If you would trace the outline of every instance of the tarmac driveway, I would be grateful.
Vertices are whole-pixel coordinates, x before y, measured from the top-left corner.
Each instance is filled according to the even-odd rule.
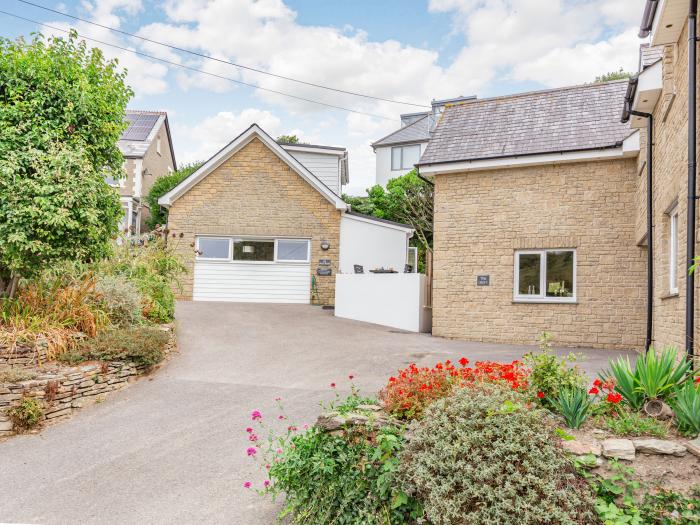
[[[182,302],[177,310],[180,353],[152,377],[145,379],[37,435],[20,436],[0,443],[0,522],[35,524],[274,524],[277,505],[241,487],[246,479],[258,484],[264,479],[256,465],[246,457],[247,437],[244,430],[250,423],[250,412],[256,408],[271,420],[278,414],[274,397],[281,396],[291,419],[298,424],[314,422],[320,401],[333,398],[329,383],[336,382],[340,391],[348,388],[347,374],[354,374],[356,383],[367,395],[376,391],[396,369],[412,362],[431,364],[439,360],[467,358],[509,361],[519,357],[531,348],[450,341],[423,335],[401,333],[383,327],[335,318],[332,313],[312,306]],[[620,353],[590,350],[583,366],[591,373],[607,363],[607,359]]]

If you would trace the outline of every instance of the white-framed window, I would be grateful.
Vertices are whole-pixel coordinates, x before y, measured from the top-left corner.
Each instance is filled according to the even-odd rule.
[[[418,263],[418,247],[408,247],[407,260],[407,265],[411,267],[411,273],[417,273]]]
[[[275,243],[274,239],[237,239],[233,239],[233,261],[240,262],[274,262],[275,247]]]
[[[197,259],[218,260],[226,261],[231,259],[231,238],[213,237],[197,237],[196,249]]]
[[[669,227],[668,250],[669,278],[669,292],[672,294],[678,294],[678,221],[679,217],[678,208],[676,208],[669,213]]]
[[[542,250],[520,250],[515,252],[514,263],[514,302],[576,302],[576,251],[572,249],[544,249]]]
[[[405,170],[413,169],[414,165],[420,160],[420,147],[419,143],[414,145],[398,146],[391,148],[391,167],[392,171]]]
[[[276,239],[275,261],[282,262],[308,263],[310,260],[310,241],[303,239]]]

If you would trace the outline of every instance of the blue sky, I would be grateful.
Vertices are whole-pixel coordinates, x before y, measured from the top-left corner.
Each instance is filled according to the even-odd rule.
[[[390,99],[426,104],[432,99],[474,94],[480,98],[592,81],[597,75],[621,68],[635,70],[639,43],[635,33],[645,0],[159,0],[31,0],[36,3],[106,25],[244,65],[324,85]],[[306,142],[346,146],[350,153],[350,192],[359,193],[374,182],[374,157],[369,144],[398,126],[400,114],[421,108],[340,94],[294,83],[179,53],[11,0],[4,0],[1,9],[65,29],[75,27],[81,34],[264,87],[384,117],[374,117],[331,109],[194,73],[101,45],[108,56],[117,58],[129,71],[128,81],[137,93],[129,106],[140,109],[163,109],[169,112],[178,163],[205,159],[254,121],[273,134],[296,133]],[[11,38],[37,31],[55,32],[0,14],[0,35]]]

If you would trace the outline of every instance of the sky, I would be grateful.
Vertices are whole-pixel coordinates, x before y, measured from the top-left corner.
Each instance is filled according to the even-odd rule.
[[[36,8],[15,0],[2,0],[1,9],[61,29],[75,28],[81,35],[253,85],[249,87],[92,42],[128,70],[127,82],[135,92],[129,108],[168,111],[177,163],[205,160],[255,121],[271,135],[296,134],[303,142],[348,147],[350,166],[348,193],[360,194],[374,183],[374,154],[370,144],[400,126],[400,114],[426,110],[431,100],[476,94],[479,98],[590,82],[603,73],[620,70],[637,71],[639,41],[637,33],[645,0],[62,0],[31,0],[36,4],[171,45],[252,68],[332,88],[389,100],[383,101],[314,87],[180,52]],[[0,35],[9,39],[35,32],[65,36],[62,32],[0,14]],[[349,112],[264,91],[261,87],[356,111]]]

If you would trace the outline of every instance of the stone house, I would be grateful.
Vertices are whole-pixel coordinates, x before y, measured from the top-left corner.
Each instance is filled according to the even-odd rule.
[[[179,294],[180,298],[207,301],[334,304],[336,272],[352,272],[353,265],[405,267],[412,230],[409,226],[352,213],[341,197],[341,187],[348,182],[347,151],[343,148],[302,144],[279,144],[255,123],[209,159],[200,169],[158,200],[161,205],[169,208],[168,223],[170,238],[188,269]]]
[[[129,124],[117,144],[125,158],[124,168],[125,176],[119,179],[108,178],[108,183],[118,188],[124,215],[120,223],[120,231],[138,234],[146,231],[146,220],[151,214],[145,199],[154,183],[158,178],[171,173],[177,169],[167,113],[160,111],[145,111],[127,110],[125,117]]]

